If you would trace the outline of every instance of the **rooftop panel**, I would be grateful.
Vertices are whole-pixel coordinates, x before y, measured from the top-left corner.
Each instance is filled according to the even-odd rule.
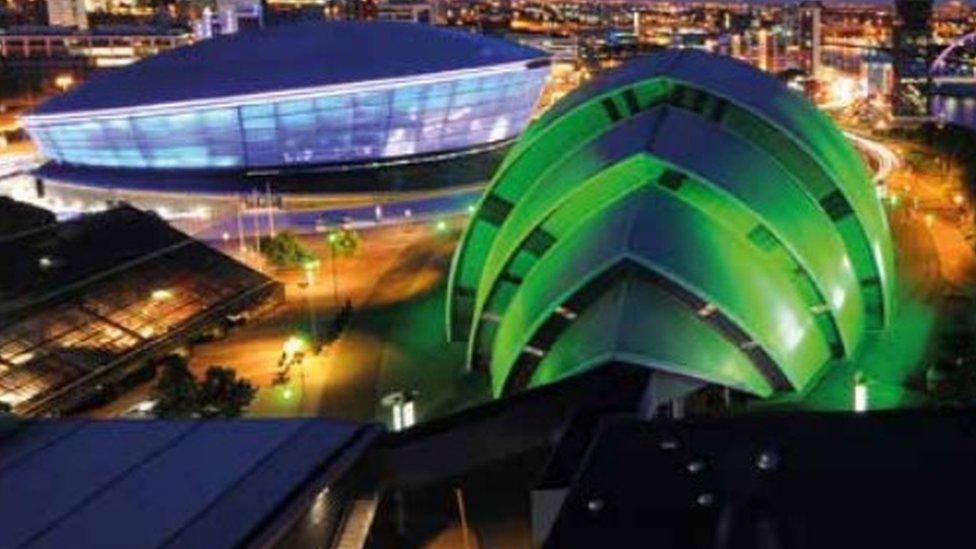
[[[54,98],[38,108],[35,114],[57,114],[84,110],[105,109],[218,98],[222,97],[401,77],[473,68],[542,58],[546,55],[538,50],[478,34],[423,25],[391,22],[348,22],[308,22],[214,38],[191,46],[175,49],[120,69],[101,73],[69,93]]]
[[[0,439],[0,456],[10,451],[16,458],[4,460],[0,470],[0,487],[11,496],[0,501],[0,546],[52,547],[61,545],[76,546],[81,539],[89,547],[232,547],[250,538],[261,524],[279,514],[297,491],[322,475],[332,477],[339,472],[332,464],[336,456],[352,450],[350,445],[373,432],[351,424],[325,420],[262,420],[250,421],[180,422],[146,421],[69,421],[26,423]]]
[[[10,260],[0,263],[0,400],[15,406],[25,405],[120,360],[175,334],[206,316],[224,314],[225,307],[240,306],[273,284],[264,276],[172,228],[156,216],[124,206],[109,211],[39,228],[0,240],[0,256]]]

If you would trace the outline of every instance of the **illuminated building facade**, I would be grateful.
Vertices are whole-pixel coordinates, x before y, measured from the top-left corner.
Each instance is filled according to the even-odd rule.
[[[892,61],[890,56],[884,53],[876,53],[865,56],[861,66],[861,77],[866,83],[869,96],[890,97],[893,86],[893,76]]]
[[[820,75],[822,56],[822,17],[823,7],[821,3],[816,1],[807,1],[801,3],[798,9],[799,13],[798,22],[798,34],[800,49],[800,58],[802,67],[807,74],[815,78]]]
[[[50,101],[26,118],[26,128],[47,159],[58,165],[143,170],[251,170],[296,169],[367,164],[377,166],[464,154],[506,143],[524,130],[548,74],[549,61],[541,51],[481,36],[426,26],[391,23],[329,22],[285,26],[206,41],[94,78],[74,91]],[[140,87],[146,80],[161,83],[151,88]]]
[[[200,18],[193,23],[194,34],[197,39],[207,39],[219,35],[234,34],[238,32],[263,28],[264,8],[262,2],[255,0],[221,0],[216,3],[215,10],[208,7],[204,8]]]
[[[123,66],[164,51],[189,44],[192,38],[184,32],[165,32],[146,27],[135,27],[101,28],[94,31],[82,32],[46,27],[29,27],[0,34],[0,65],[12,72],[47,71],[70,69],[87,72],[92,69]]]
[[[897,17],[894,24],[893,41],[893,64],[894,74],[893,111],[896,116],[926,116],[930,113],[929,98],[931,83],[929,68],[932,45],[931,20],[933,0],[896,0]]]
[[[428,2],[422,2],[410,0],[386,0],[378,3],[376,9],[376,19],[382,21],[389,21],[434,24],[435,20],[434,6]]]
[[[449,280],[447,321],[450,338],[467,341],[469,365],[490,371],[494,395],[500,396],[556,381],[608,363],[643,366],[665,375],[721,385],[756,396],[805,389],[829,362],[856,354],[866,330],[885,327],[892,312],[894,260],[887,221],[863,162],[830,120],[812,105],[772,77],[740,61],[695,50],[666,50],[602,75],[556,105],[529,128],[504,161],[478,207],[456,253]]]
[[[59,26],[75,28],[82,30],[88,30],[88,23],[85,0],[47,0],[47,4],[48,24],[52,26]]]

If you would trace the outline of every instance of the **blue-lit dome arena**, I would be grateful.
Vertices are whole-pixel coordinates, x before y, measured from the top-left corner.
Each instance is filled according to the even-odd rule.
[[[275,178],[301,186],[335,180],[335,174],[369,185],[362,173],[457,160],[470,163],[483,181],[490,176],[491,160],[473,158],[489,152],[495,156],[526,127],[549,71],[544,52],[481,35],[415,24],[370,22],[318,22],[284,26],[214,39],[177,49],[117,70],[102,73],[68,93],[51,99],[25,118],[25,127],[48,162],[39,175],[91,185],[209,191],[249,186],[248,177]],[[461,181],[475,175],[442,167],[437,172]],[[453,183],[424,181],[431,186]]]

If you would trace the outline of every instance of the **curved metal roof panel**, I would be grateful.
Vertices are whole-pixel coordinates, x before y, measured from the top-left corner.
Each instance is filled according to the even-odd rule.
[[[580,284],[625,258],[631,258],[661,273],[704,301],[713,304],[766,349],[783,370],[779,373],[794,387],[803,387],[827,358],[827,352],[812,322],[812,317],[789,286],[788,273],[767,268],[758,251],[747,246],[744,238],[735,235],[680,200],[666,199],[664,192],[652,187],[645,187],[594,213],[579,224],[574,234],[558,242],[527,276],[499,324],[495,337],[491,366],[494,389],[499,395],[518,356],[543,319],[579,288]],[[777,297],[769,303],[768,295]],[[768,301],[765,307],[755,306]]]
[[[452,264],[448,305],[449,337],[467,336],[469,366],[489,369],[495,394],[501,396],[557,380],[601,363],[622,362],[680,374],[758,394],[805,389],[832,360],[855,355],[866,329],[882,326],[890,307],[890,237],[882,211],[862,162],[832,122],[804,99],[754,68],[725,58],[696,52],[667,52],[640,60],[601,77],[554,108],[526,132],[500,168],[467,229]],[[660,333],[687,341],[708,333],[730,371],[674,342],[642,346]],[[676,312],[668,300],[637,298],[659,290],[685,307]],[[630,309],[660,321],[649,324],[627,317]],[[632,282],[638,290],[611,298],[608,293]],[[601,304],[619,307],[605,312]]]
[[[772,393],[772,388],[741,350],[708,326],[692,311],[662,290],[633,280],[626,280],[603,295],[573,323],[547,353],[532,376],[532,386],[554,382],[609,362],[618,362],[643,366],[730,386],[744,392],[766,396]],[[667,330],[659,329],[666,324]]]
[[[589,101],[639,82],[657,78],[680,82],[726,100],[745,109],[775,127],[807,150],[811,157],[829,173],[853,208],[866,233],[884,295],[890,298],[893,293],[894,260],[887,222],[871,187],[862,183],[868,179],[863,163],[830,120],[810,103],[774,78],[741,61],[728,57],[712,55],[698,50],[683,49],[664,51],[633,61],[610,73],[604,75],[566,97],[526,131],[522,141],[528,143],[536,135],[545,131],[548,125]],[[885,306],[883,316],[890,319],[891,309]]]
[[[853,350],[859,344],[860,329],[864,321],[863,306],[855,272],[849,262],[837,260],[845,255],[844,244],[831,225],[831,221],[815,202],[805,195],[796,175],[789,172],[762,151],[717,125],[711,124],[680,109],[663,107],[656,135],[667,137],[654,139],[649,148],[650,153],[734,197],[742,207],[754,212],[758,222],[771,232],[810,277],[835,317],[846,347]],[[700,148],[690,149],[686,143],[698,143]],[[726,220],[731,216],[727,214],[720,216]],[[710,151],[701,155],[701,150]]]
[[[102,73],[70,92],[54,98],[38,108],[34,114],[58,114],[79,111],[119,108],[197,100],[397,78],[544,59],[544,52],[502,40],[462,31],[406,23],[342,21],[302,23],[214,38],[190,46],[172,50],[123,68]]]

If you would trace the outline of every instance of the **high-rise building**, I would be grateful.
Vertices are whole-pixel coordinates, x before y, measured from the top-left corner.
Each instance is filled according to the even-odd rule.
[[[382,21],[394,21],[420,23],[434,23],[434,16],[432,12],[432,5],[426,2],[411,0],[383,0],[377,4],[377,8],[376,19]]]
[[[800,64],[803,70],[812,77],[818,77],[821,69],[822,27],[822,15],[823,5],[817,1],[805,1],[799,5],[799,16],[796,21],[798,26],[797,33],[800,49]]]
[[[6,25],[7,27],[23,25],[26,26],[43,26],[48,24],[47,3],[45,0],[9,0],[5,3],[0,0],[0,25]]]
[[[88,29],[88,24],[85,0],[47,0],[48,24],[54,26],[72,27],[84,30]]]
[[[234,34],[242,30],[259,29],[264,26],[263,19],[264,8],[261,0],[218,0],[216,4],[216,12],[209,7],[204,8],[202,15],[194,24],[194,34],[197,39],[207,39],[217,35]]]
[[[892,61],[889,55],[882,53],[876,53],[865,56],[861,63],[861,77],[866,82],[868,94],[872,96],[883,96],[887,97],[891,95],[893,84],[893,76]]]
[[[364,20],[371,19],[375,15],[377,2],[373,0],[331,0],[329,3],[329,12],[332,19],[347,20]]]
[[[787,35],[782,28],[777,26],[767,29],[760,29],[756,34],[756,66],[765,71],[776,73],[783,71],[789,67],[787,52],[788,41]]]
[[[931,79],[928,71],[932,45],[931,18],[933,0],[896,0],[896,16],[893,35],[893,56],[894,82],[892,102],[894,115],[899,116],[925,116],[929,114],[929,91],[931,87]]]

